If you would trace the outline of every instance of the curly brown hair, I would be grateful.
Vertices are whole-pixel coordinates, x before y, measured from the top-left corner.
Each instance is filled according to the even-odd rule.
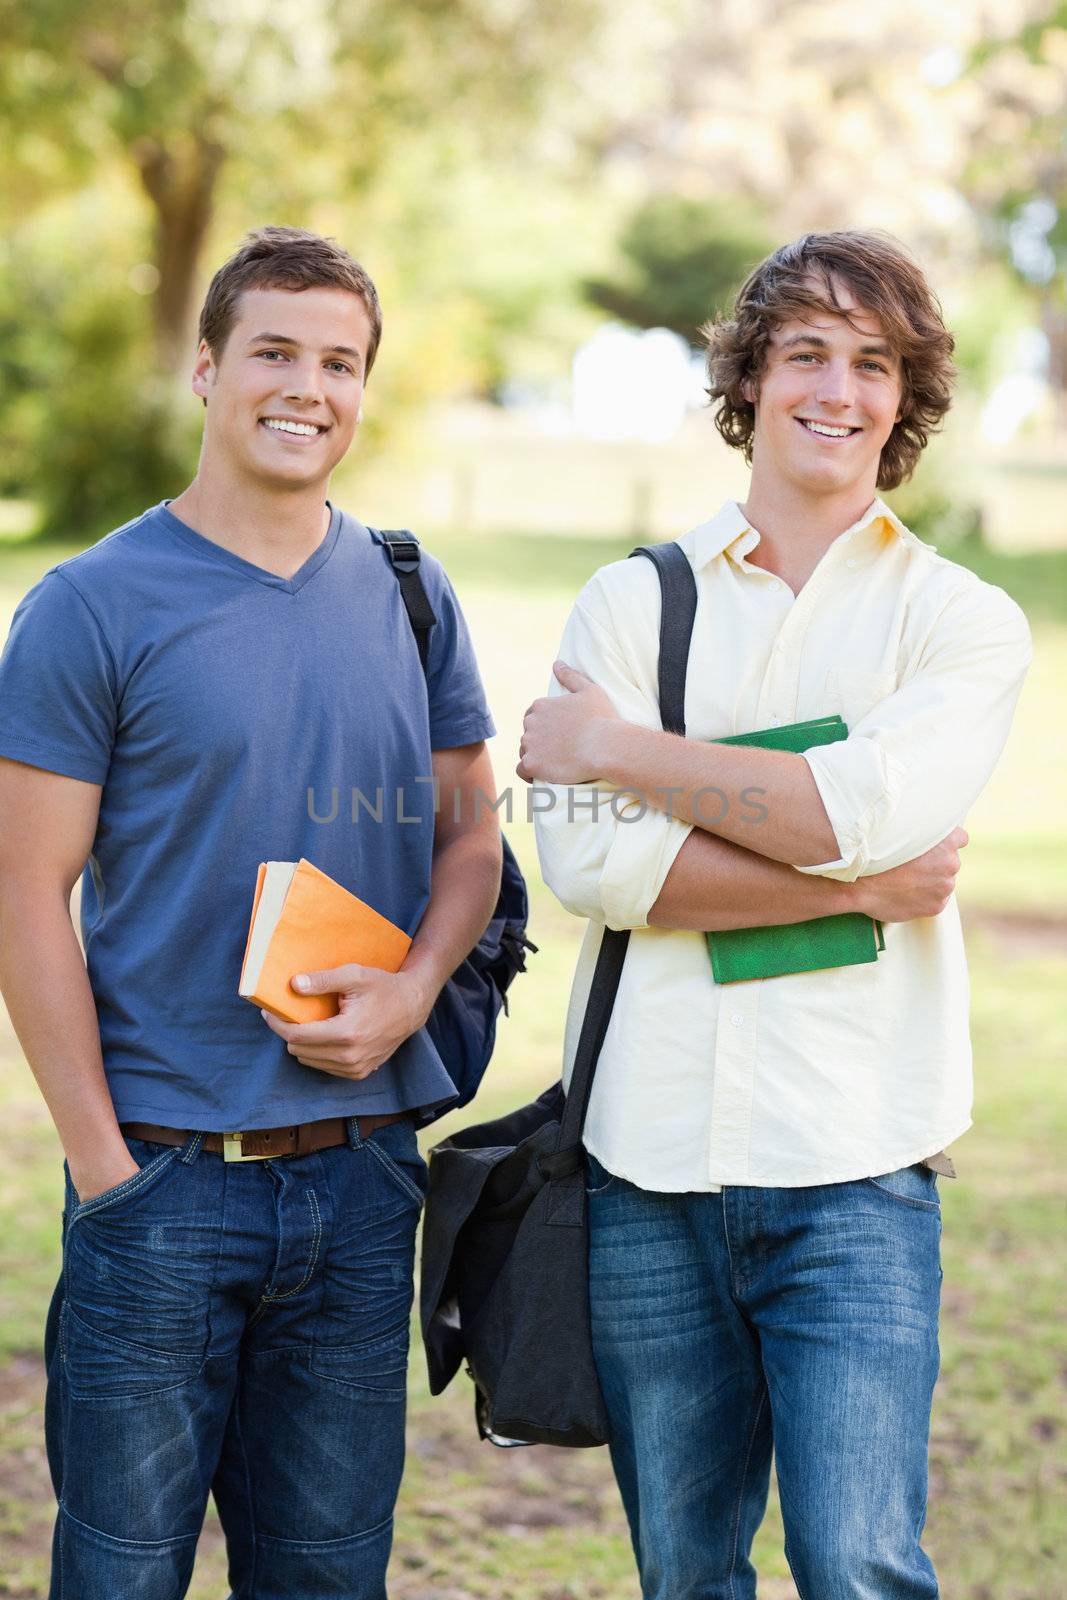
[[[363,267],[334,240],[303,229],[269,225],[248,234],[239,249],[214,273],[199,317],[199,336],[211,349],[216,360],[220,358],[237,315],[240,296],[249,289],[282,289],[297,292],[311,288],[339,288],[355,294],[363,301],[371,326],[364,377],[369,376],[381,340],[382,314],[375,285]]]
[[[756,407],[742,393],[746,382],[757,389],[771,335],[784,322],[816,312],[841,316],[855,328],[855,323],[838,301],[835,284],[846,284],[861,309],[879,318],[886,338],[900,358],[902,374],[901,415],[881,452],[877,488],[893,490],[910,477],[932,433],[937,431],[951,403],[954,341],[944,324],[940,306],[921,269],[891,235],[877,231],[836,231],[806,234],[777,250],[754,269],[739,291],[731,318],[718,317],[706,326],[708,395],[718,405],[714,423],[726,443],[741,450],[751,464]]]

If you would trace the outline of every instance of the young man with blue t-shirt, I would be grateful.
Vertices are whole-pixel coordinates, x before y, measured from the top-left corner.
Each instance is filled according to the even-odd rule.
[[[59,1510],[54,1541],[52,1600],[176,1600],[186,1593],[208,1494],[213,1491],[226,1535],[233,1595],[251,1600],[381,1600],[403,1454],[404,1398],[414,1239],[425,1179],[415,1135],[417,1113],[453,1095],[448,1069],[422,1029],[440,988],[486,927],[500,883],[500,845],[493,811],[474,799],[493,790],[485,739],[494,732],[464,621],[444,571],[427,557],[422,569],[436,616],[425,675],[386,550],[376,534],[326,501],[328,483],[356,430],[382,324],[377,295],[366,272],[331,240],[274,227],[253,234],[210,284],[192,385],[207,407],[200,467],[189,488],[48,573],[19,606],[0,666],[0,982],[14,1025],[53,1116],[67,1159],[63,1271],[49,1318],[47,1440]],[[290,1027],[239,999],[236,992],[258,862],[306,857],[414,937],[399,974],[353,967],[293,976],[297,990],[339,994],[339,1014],[325,1022]],[[82,872],[83,959],[69,913],[70,890]],[[384,805],[349,807],[350,795],[382,789]]]

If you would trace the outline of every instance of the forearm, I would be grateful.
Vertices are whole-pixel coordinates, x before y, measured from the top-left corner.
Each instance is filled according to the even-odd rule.
[[[56,1126],[73,1175],[131,1164],[118,1124],[103,1068],[97,1015],[86,968],[64,895],[58,890],[49,895],[10,883],[0,895],[0,986],[12,1023]]]
[[[648,917],[649,926],[712,932],[744,927],[791,924],[859,909],[856,886],[818,877],[808,877],[783,864],[702,831],[694,829],[679,851]]]
[[[484,933],[496,905],[501,882],[501,847],[498,833],[483,828],[460,833],[442,842],[434,851],[430,899],[402,970],[416,981],[424,993],[427,1015],[443,986]]]
[[[809,766],[801,754],[692,740],[615,719],[601,719],[595,730],[595,777],[637,793],[647,804],[773,861],[802,867],[837,860],[839,848]]]

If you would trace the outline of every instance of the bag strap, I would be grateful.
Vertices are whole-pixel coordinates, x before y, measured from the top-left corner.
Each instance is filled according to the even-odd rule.
[[[662,604],[659,641],[658,680],[661,720],[665,731],[685,735],[684,704],[688,659],[697,603],[697,591],[692,567],[678,544],[672,543],[635,549],[631,554],[645,557],[655,564],[661,586]],[[595,1071],[616,998],[631,931],[604,929],[578,1043],[557,1144],[557,1152],[568,1151],[580,1143]]]
[[[424,673],[427,669],[431,631],[438,620],[426,593],[420,572],[421,547],[413,534],[406,530],[376,530],[382,540],[400,588],[401,595],[417,645],[420,660]]]

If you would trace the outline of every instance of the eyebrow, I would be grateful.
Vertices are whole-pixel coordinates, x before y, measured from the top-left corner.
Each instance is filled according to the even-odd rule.
[[[268,332],[264,332],[254,336],[248,340],[248,347],[261,343],[268,343],[276,345],[285,345],[295,349],[298,345],[298,341],[289,336]],[[351,347],[336,345],[327,349],[324,353],[330,355],[342,355],[352,358],[361,363],[363,358],[361,352]]]
[[[780,348],[784,349],[791,348],[799,344],[808,344],[824,349],[829,349],[829,341],[817,334],[798,333],[782,341]],[[891,360],[896,359],[896,353],[886,344],[869,344],[861,347],[859,353],[865,355],[879,356]]]

